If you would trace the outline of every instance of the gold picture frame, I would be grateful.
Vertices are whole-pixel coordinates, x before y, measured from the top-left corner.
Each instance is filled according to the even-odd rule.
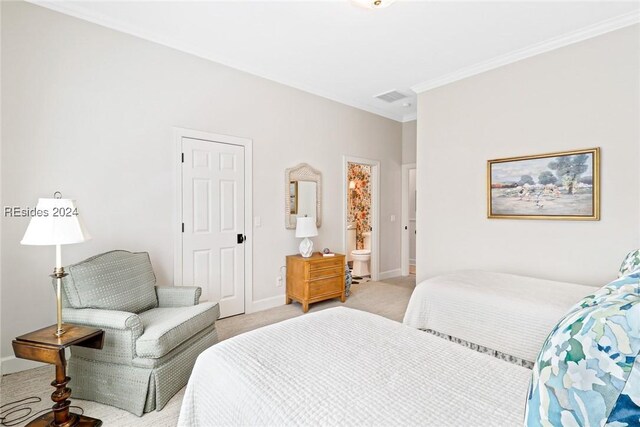
[[[498,159],[487,161],[487,217],[491,219],[577,220],[596,221],[600,219],[600,147],[586,149]]]

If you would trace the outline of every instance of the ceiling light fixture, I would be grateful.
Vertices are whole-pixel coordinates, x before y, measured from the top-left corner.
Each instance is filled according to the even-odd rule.
[[[375,9],[386,8],[396,1],[394,0],[351,0],[352,3],[360,7],[371,9]]]

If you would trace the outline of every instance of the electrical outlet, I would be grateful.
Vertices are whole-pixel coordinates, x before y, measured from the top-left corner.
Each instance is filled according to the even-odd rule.
[[[282,287],[283,285],[283,280],[282,276],[277,276],[276,281],[276,286],[278,287]]]

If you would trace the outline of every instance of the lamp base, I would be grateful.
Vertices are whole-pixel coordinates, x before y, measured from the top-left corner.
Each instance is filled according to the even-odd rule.
[[[313,253],[313,242],[308,238],[304,238],[300,244],[299,247],[300,254],[305,258],[311,257]]]
[[[66,332],[62,327],[62,314],[61,291],[61,282],[62,278],[68,275],[64,270],[64,268],[60,266],[55,268],[53,273],[50,277],[56,279],[56,291],[57,313],[57,328],[54,334],[56,337],[60,337]]]

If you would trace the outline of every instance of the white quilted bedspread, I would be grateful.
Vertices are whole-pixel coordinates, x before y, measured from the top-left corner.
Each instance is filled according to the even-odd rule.
[[[529,361],[533,363],[548,334],[569,308],[585,296],[595,291],[594,287],[507,274],[481,271],[463,271],[432,278],[418,284],[411,297],[404,319],[404,324],[419,329],[430,329]]]
[[[340,307],[302,316],[246,333],[219,343],[201,354],[197,361],[187,387],[179,420],[179,426],[249,425],[434,426],[521,426],[530,371],[376,315],[356,310]]]

